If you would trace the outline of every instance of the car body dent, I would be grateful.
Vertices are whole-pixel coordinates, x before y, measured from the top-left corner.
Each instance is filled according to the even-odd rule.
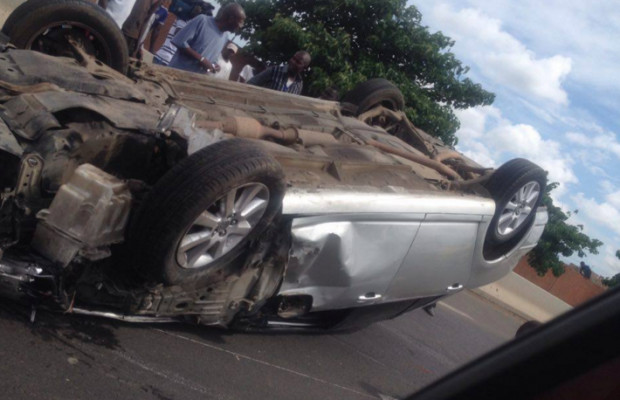
[[[329,136],[330,141],[270,141],[253,139],[281,164],[287,189],[282,206],[282,214],[269,228],[269,232],[256,241],[244,267],[209,286],[161,286],[114,292],[126,313],[143,316],[196,316],[200,324],[228,326],[241,311],[255,318],[269,301],[310,295],[312,311],[342,310],[419,299],[405,310],[462,289],[487,284],[506,275],[539,239],[546,222],[546,211],[542,208],[519,242],[501,254],[487,257],[484,246],[487,230],[495,212],[495,203],[486,192],[466,183],[475,174],[484,175],[472,161],[462,156],[461,182],[451,181],[440,171],[402,156],[403,152],[433,159],[447,149],[422,131],[417,137],[425,146],[419,149],[378,127],[373,127],[341,114],[338,103],[311,99],[158,67],[137,66],[131,70],[133,81],[111,75],[104,79],[66,59],[56,59],[29,51],[7,50],[1,60],[9,68],[0,68],[0,89],[9,92],[0,121],[0,149],[20,158],[23,148],[40,153],[40,164],[45,164],[41,182],[32,180],[32,187],[43,188],[48,204],[80,164],[91,163],[102,171],[129,177],[138,198],[182,157],[218,141],[232,138],[235,134],[207,126],[223,126],[221,122],[234,116],[253,120],[268,130],[290,129],[317,137]],[[74,249],[83,258],[95,263],[110,250],[107,241],[103,249]],[[23,215],[29,230],[39,222],[34,216],[50,205],[42,202]],[[11,265],[11,274],[29,280],[34,276]],[[399,150],[398,155],[372,146],[371,141]],[[46,62],[42,71],[35,71],[33,64]],[[126,225],[107,226],[122,233]],[[53,236],[45,240],[53,245]]]

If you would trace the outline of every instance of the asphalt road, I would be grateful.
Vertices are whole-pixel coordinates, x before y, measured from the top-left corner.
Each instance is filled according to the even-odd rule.
[[[434,318],[419,310],[351,334],[240,334],[209,328],[178,324],[138,325],[102,319],[39,312],[33,325],[28,320],[29,310],[0,299],[0,397],[10,399],[273,399],[379,399],[402,398],[466,362],[510,339],[523,320],[470,292],[463,292],[438,305]]]

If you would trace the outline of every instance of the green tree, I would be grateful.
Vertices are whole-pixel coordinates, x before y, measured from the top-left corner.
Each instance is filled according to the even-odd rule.
[[[559,256],[570,257],[576,252],[579,257],[584,257],[587,253],[598,254],[598,248],[603,244],[600,240],[591,238],[583,232],[583,225],[572,225],[567,222],[572,213],[564,213],[559,207],[555,206],[549,194],[554,189],[560,184],[556,183],[551,183],[547,185],[542,201],[542,205],[547,207],[549,219],[538,245],[529,253],[529,263],[536,270],[539,275],[543,275],[550,269],[556,277],[560,275],[564,272],[564,264],[560,261]]]
[[[613,277],[609,278],[604,278],[602,281],[603,284],[609,287],[614,287],[620,285],[620,273],[613,275]],[[616,250],[616,256],[619,260],[620,258],[620,250]]]
[[[241,33],[242,38],[248,41],[247,49],[265,62],[278,64],[289,59],[296,50],[305,49],[312,54],[312,64],[305,79],[304,92],[311,96],[319,96],[326,88],[334,87],[344,94],[358,83],[371,78],[382,77],[394,82],[404,94],[409,119],[417,126],[451,145],[456,143],[455,133],[460,124],[452,110],[492,104],[495,96],[465,76],[469,70],[450,51],[455,42],[440,32],[432,33],[422,24],[420,12],[413,6],[408,6],[406,0],[322,0],[308,1],[286,0],[238,0],[247,13],[246,23]]]

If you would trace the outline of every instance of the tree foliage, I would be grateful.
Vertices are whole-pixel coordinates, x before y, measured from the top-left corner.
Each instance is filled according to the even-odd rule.
[[[564,264],[560,261],[559,256],[570,257],[575,253],[582,258],[588,253],[594,254],[598,254],[598,248],[603,244],[600,240],[591,238],[583,232],[583,226],[579,225],[572,225],[567,222],[572,213],[564,213],[559,207],[555,206],[549,194],[554,189],[558,186],[558,183],[551,183],[547,185],[542,201],[542,205],[547,207],[549,219],[538,245],[529,253],[529,263],[536,270],[539,275],[543,275],[550,269],[556,277],[560,275],[564,272]]]
[[[603,284],[609,287],[614,287],[620,285],[620,273],[613,275],[613,277],[609,278],[604,278],[602,281]],[[620,250],[617,250],[615,255],[619,260],[620,258]]]
[[[241,33],[242,38],[248,41],[247,49],[265,62],[278,64],[287,60],[298,50],[305,49],[312,55],[312,63],[305,79],[304,92],[311,96],[319,96],[326,88],[333,87],[343,94],[358,83],[371,78],[382,77],[393,81],[402,91],[407,104],[406,114],[415,125],[442,139],[448,144],[456,144],[455,132],[460,125],[452,109],[492,104],[495,96],[465,76],[469,70],[450,51],[455,42],[440,32],[432,33],[421,22],[421,13],[413,6],[408,6],[406,0],[322,0],[308,1],[286,0],[238,0],[247,13],[246,23]]]

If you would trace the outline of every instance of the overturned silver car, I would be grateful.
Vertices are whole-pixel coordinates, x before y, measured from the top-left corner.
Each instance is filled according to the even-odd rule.
[[[78,61],[0,45],[0,293],[48,309],[137,321],[179,320],[242,329],[342,329],[362,326],[416,309],[460,290],[490,283],[508,274],[522,256],[536,245],[548,218],[545,210],[539,207],[546,182],[546,172],[527,160],[515,159],[494,170],[483,167],[411,125],[400,110],[402,98],[391,83],[378,79],[361,84],[340,103],[302,97],[135,62],[124,75],[87,56]]]

